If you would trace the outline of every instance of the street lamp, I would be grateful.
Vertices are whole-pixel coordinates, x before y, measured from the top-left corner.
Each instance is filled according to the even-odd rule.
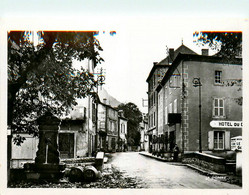
[[[201,83],[200,78],[194,78],[192,82],[193,82],[193,86],[195,87],[199,87],[199,151],[201,154],[202,150],[201,137],[201,88],[202,84]]]

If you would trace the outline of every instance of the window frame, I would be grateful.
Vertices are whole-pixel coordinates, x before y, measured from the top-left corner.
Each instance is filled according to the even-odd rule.
[[[177,113],[178,107],[177,106],[178,102],[176,98],[174,101],[174,107],[173,105],[174,109],[173,107],[173,113]]]
[[[225,108],[225,98],[215,98],[217,97],[213,98],[213,108],[212,110],[213,118],[224,118],[226,117]],[[223,106],[220,106],[220,102],[222,99],[222,102]],[[220,114],[222,108],[223,110],[223,115]],[[216,107],[215,103],[217,99],[217,101],[218,105]],[[216,116],[216,113],[216,109],[218,109],[218,112]]]
[[[166,106],[165,109],[165,124],[168,124],[168,106]]]
[[[213,145],[214,143],[213,148],[215,150],[225,150],[225,131],[219,130],[214,130],[213,135]],[[221,149],[220,144],[219,135],[222,134],[222,147]],[[217,142],[215,142],[216,138],[215,140],[215,136],[217,133]],[[216,143],[217,145],[215,148]]]
[[[214,75],[214,84],[217,85],[223,85],[222,82],[222,71],[220,70],[215,70]],[[217,74],[218,72],[219,74],[220,75]]]

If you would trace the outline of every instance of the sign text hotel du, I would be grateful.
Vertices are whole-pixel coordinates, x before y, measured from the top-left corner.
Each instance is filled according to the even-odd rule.
[[[214,120],[210,122],[210,126],[214,128],[242,128],[243,124],[243,122],[241,121],[216,121]]]

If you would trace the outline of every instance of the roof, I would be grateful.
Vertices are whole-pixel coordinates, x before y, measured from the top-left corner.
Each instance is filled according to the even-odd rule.
[[[118,109],[116,108],[114,108],[110,105],[104,103],[100,101],[98,103],[104,106],[112,109],[116,111],[118,111]]]
[[[186,46],[182,44],[181,46],[177,48],[174,52],[174,56],[172,60],[169,55],[158,63],[154,63],[154,64],[151,70],[147,79],[146,80],[147,83],[149,80],[150,79],[157,68],[164,68],[172,66],[170,62],[174,61],[174,60],[179,53],[190,54],[198,54],[196,53],[192,50]]]
[[[158,63],[156,64],[154,64],[151,70],[147,79],[146,78],[146,82],[148,82],[152,76],[156,69],[161,68],[171,67],[168,65],[158,65]]]
[[[164,59],[157,64],[159,65],[169,65],[170,62],[174,61],[174,60],[177,56],[179,53],[188,54],[198,54],[183,44],[181,46],[177,48],[174,52],[174,55],[172,59],[171,57],[173,56],[168,56]]]
[[[118,116],[118,118],[123,120],[128,121],[128,119],[124,117],[120,116]]]
[[[164,77],[161,82],[161,85],[157,85],[159,86],[155,89],[159,92],[161,90],[162,86],[164,86],[169,79],[171,75],[174,71],[181,61],[185,60],[186,61],[195,61],[204,62],[219,63],[223,63],[224,58],[215,56],[207,56],[195,54],[185,54],[179,53],[176,57],[172,64],[166,73]],[[242,59],[238,58],[240,59],[236,59],[236,62],[234,61],[229,64],[238,65],[242,65]]]

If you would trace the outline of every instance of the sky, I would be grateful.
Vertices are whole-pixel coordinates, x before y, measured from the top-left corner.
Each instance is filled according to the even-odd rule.
[[[2,0],[0,3],[0,26],[2,29],[55,30],[98,30],[100,33],[97,37],[104,51],[99,54],[106,60],[98,68],[102,66],[105,70],[106,75],[105,88],[113,97],[122,102],[132,102],[136,104],[142,112],[147,112],[147,108],[142,106],[142,99],[147,99],[147,85],[146,80],[153,65],[153,62],[158,62],[166,57],[166,47],[177,49],[182,43],[196,52],[200,53],[200,48],[193,43],[193,32],[204,30],[242,30],[248,23],[248,2],[244,0],[233,1],[227,0],[219,0],[221,1],[210,0],[208,4],[204,1],[191,0],[187,1],[174,0],[176,1],[158,0],[151,1],[147,0],[139,1],[123,0],[97,1],[76,0],[72,1],[60,0],[49,1],[49,0],[40,1],[32,0],[27,3],[21,1],[9,0]],[[110,31],[116,31],[116,35],[112,36],[108,35]]]
[[[99,54],[106,60],[98,66],[104,68],[106,79],[104,87],[110,94],[118,100],[124,103],[132,102],[136,104],[142,112],[146,113],[148,108],[143,106],[142,99],[148,99],[147,94],[147,84],[146,80],[149,74],[154,62],[159,62],[167,56],[165,47],[177,49],[182,43],[194,51],[200,54],[202,48],[208,48],[198,46],[193,41],[193,34],[195,31],[206,30],[222,30],[231,28],[231,24],[233,23],[233,28],[238,30],[242,26],[236,21],[230,21],[229,26],[223,21],[220,22],[216,21],[218,27],[213,27],[214,23],[203,20],[201,25],[199,19],[182,22],[184,20],[171,17],[161,19],[155,18],[151,18],[132,20],[115,27],[116,34],[112,36],[106,30],[104,34],[102,30],[96,38],[99,40],[104,51]],[[211,54],[214,52],[210,50],[209,53]]]
[[[105,60],[97,66],[97,70],[103,67],[106,79],[104,87],[108,92],[111,95],[119,101],[123,103],[133,102],[137,105],[141,112],[146,113],[149,109],[143,106],[143,100],[147,100],[147,84],[146,80],[153,66],[153,62],[159,62],[167,56],[166,52],[166,48],[173,48],[176,50],[182,43],[197,53],[201,53],[202,47],[197,46],[193,41],[193,33],[196,31],[227,31],[236,30],[243,31],[248,23],[247,19],[233,18],[226,19],[210,18],[203,18],[159,16],[145,16],[141,17],[122,17],[112,18],[108,17],[98,18],[93,18],[92,21],[87,20],[81,25],[82,17],[74,18],[69,17],[62,20],[53,19],[47,20],[42,18],[26,21],[22,21],[21,26],[18,20],[7,20],[4,27],[13,30],[17,29],[46,30],[96,30],[100,32],[96,37],[99,41],[103,51],[100,52],[100,56]],[[110,35],[109,31],[115,31],[115,35]]]

